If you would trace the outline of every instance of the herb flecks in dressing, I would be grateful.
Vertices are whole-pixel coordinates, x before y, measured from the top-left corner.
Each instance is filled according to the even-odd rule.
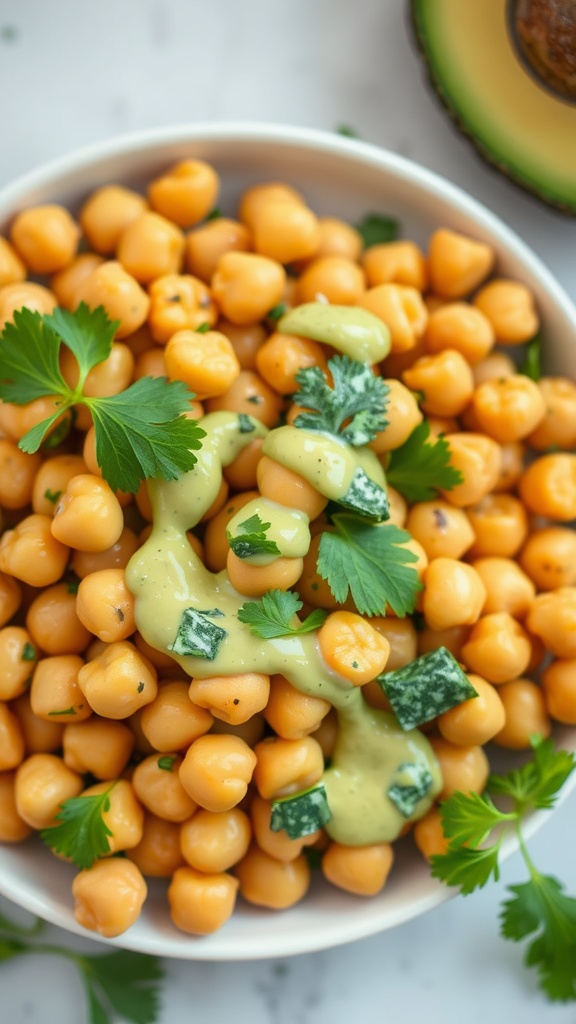
[[[426,738],[416,730],[405,733],[392,715],[371,708],[365,703],[360,689],[328,669],[319,651],[315,632],[263,640],[250,632],[249,626],[238,620],[238,611],[246,599],[233,588],[225,570],[212,574],[195,554],[186,533],[196,525],[217,498],[223,470],[255,437],[265,437],[279,463],[292,467],[292,444],[275,443],[275,437],[285,438],[285,427],[270,432],[254,419],[254,431],[241,430],[237,414],[218,411],[200,420],[206,436],[195,467],[176,481],[150,481],[148,485],[153,511],[153,527],[149,538],[132,558],[126,572],[127,583],[134,595],[137,627],[146,641],[156,649],[171,654],[191,677],[201,678],[250,672],[284,675],[301,692],[326,699],[335,707],[339,718],[339,740],[329,769],[323,774],[333,818],[325,828],[334,839],[353,845],[387,841],[397,837],[406,822],[387,795],[401,764],[416,763],[430,772],[433,781],[428,793],[417,806],[415,818],[425,812],[441,787],[439,768]],[[200,613],[212,608],[221,612],[216,621],[224,633],[213,659],[175,654],[173,647],[185,611],[191,608]],[[317,433],[295,430],[295,435],[309,435],[314,459],[327,466],[336,451],[344,469],[329,485],[335,497],[348,487],[348,475],[368,457],[364,448],[345,458],[345,446]],[[266,519],[274,524],[276,511],[272,502],[266,505]],[[331,471],[318,469],[320,476]]]

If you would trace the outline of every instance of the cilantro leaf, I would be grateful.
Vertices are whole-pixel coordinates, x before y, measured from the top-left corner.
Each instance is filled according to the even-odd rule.
[[[318,609],[314,611],[301,623],[293,626],[292,621],[299,610],[304,606],[296,593],[275,589],[265,593],[260,600],[245,602],[238,611],[238,618],[242,622],[250,625],[252,633],[264,639],[268,639],[310,632],[321,626],[327,614],[324,610]]]
[[[365,248],[375,245],[395,241],[398,237],[400,228],[399,223],[395,218],[377,213],[367,213],[356,226],[356,230],[360,233]]]
[[[526,343],[524,360],[519,367],[519,373],[527,376],[534,381],[539,381],[542,375],[541,368],[541,363],[542,341],[541,336],[538,334],[531,339]]]
[[[96,429],[96,457],[111,488],[135,492],[143,479],[158,477],[171,481],[192,468],[196,461],[193,451],[199,449],[205,433],[196,422],[181,415],[189,401],[191,393],[183,382],[159,378],[143,377],[119,394],[103,398],[88,398],[84,400],[91,411]]]
[[[332,516],[334,531],[327,531],[322,534],[318,552],[317,569],[320,576],[327,581],[336,600],[343,605],[350,591],[358,612],[368,615],[383,615],[387,603],[400,618],[414,610],[417,594],[422,588],[415,569],[409,564],[417,560],[416,555],[404,546],[410,539],[410,535],[392,524],[370,524],[358,516],[348,513],[337,513]]]
[[[92,311],[83,303],[74,313],[59,308],[47,316],[25,309],[14,313],[14,322],[6,325],[0,337],[0,399],[20,406],[41,397],[54,397],[55,412],[25,434],[18,444],[27,453],[36,452],[63,413],[72,410],[63,425],[64,437],[71,425],[74,405],[85,404],[90,410],[95,424],[97,460],[107,481],[114,490],[137,491],[141,480],[158,476],[171,480],[193,467],[204,431],[186,416],[193,395],[184,383],[163,378],[141,378],[120,394],[103,397],[87,397],[81,391],[90,369],[106,359],[110,352],[117,324],[110,322],[102,306]],[[62,376],[59,366],[59,354],[62,343],[76,356],[80,373],[78,385],[71,389]],[[57,426],[53,438],[61,441],[62,437]]]
[[[482,795],[472,792],[466,794],[458,791],[448,800],[440,804],[444,834],[451,840],[451,844],[458,843],[466,844],[471,847],[476,847],[484,842],[494,827],[504,822],[515,819],[515,815],[509,815],[499,810],[486,793]]]
[[[299,370],[295,378],[301,389],[293,396],[295,403],[307,409],[295,418],[294,426],[307,429],[325,431],[355,446],[365,445],[388,424],[385,416],[386,400],[389,388],[381,377],[375,375],[367,364],[342,356],[333,356],[327,363],[333,379],[333,387],[327,382],[321,369],[317,365]]]
[[[64,402],[69,396],[70,390],[60,371],[59,362],[60,338],[40,314],[25,308],[14,313],[13,322],[6,323],[0,337],[0,398],[6,402],[17,404],[26,404],[38,398],[53,395]]]
[[[554,804],[559,791],[576,766],[576,758],[573,754],[563,750],[556,750],[552,739],[543,740],[535,736],[532,740],[533,759],[517,769],[511,770],[506,776],[492,775],[489,780],[488,787],[492,792],[506,795],[512,798],[521,810],[527,806],[535,808],[550,809]]]
[[[405,443],[392,451],[386,471],[387,481],[410,503],[430,500],[437,496],[439,490],[450,490],[462,481],[462,474],[450,464],[450,447],[445,438],[440,437],[429,443],[430,427],[428,420],[424,420],[414,430]]]
[[[124,1019],[135,1024],[154,1024],[160,1008],[158,982],[162,980],[164,975],[161,963],[158,958],[120,949],[114,953],[76,956],[77,962],[82,971],[92,1011],[101,1014],[92,1017],[96,1021],[109,1022],[108,1006]]]
[[[59,307],[44,317],[44,324],[57,335],[73,353],[79,365],[80,373],[79,388],[81,388],[88,373],[93,367],[106,359],[110,354],[115,334],[120,321],[110,321],[102,305],[92,311],[84,302],[73,312]]]
[[[41,830],[40,836],[44,843],[56,852],[72,860],[79,869],[90,868],[96,859],[110,852],[108,837],[113,834],[104,821],[103,815],[110,807],[110,793],[115,783],[112,783],[102,794],[73,797],[66,800],[60,805],[61,809],[57,817],[59,824]]]
[[[462,895],[467,895],[487,884],[492,875],[497,882],[499,875],[498,859],[499,843],[495,845],[480,849],[465,847],[449,847],[446,853],[434,855],[430,859],[432,876],[452,886],[460,886]]]
[[[267,539],[266,534],[271,526],[271,522],[263,522],[259,515],[256,513],[237,525],[238,534],[233,535],[226,530],[226,536],[231,549],[237,557],[243,559],[262,554],[280,554],[280,550],[275,541]]]
[[[527,966],[536,967],[539,973],[541,986],[553,1000],[576,1000],[576,899],[565,895],[563,887],[554,877],[537,874],[525,884],[508,886],[512,898],[503,903],[501,917],[501,932],[504,937],[518,942],[530,935],[537,935],[528,946],[525,958]]]

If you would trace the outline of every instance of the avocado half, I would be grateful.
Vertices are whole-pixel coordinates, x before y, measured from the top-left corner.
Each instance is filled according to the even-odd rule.
[[[468,136],[481,155],[505,175],[560,211],[576,216],[576,0],[471,0],[411,0],[412,23],[416,40],[436,92],[460,130]]]

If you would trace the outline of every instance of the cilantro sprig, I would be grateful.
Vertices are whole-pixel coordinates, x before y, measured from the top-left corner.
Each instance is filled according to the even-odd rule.
[[[238,611],[238,617],[241,622],[250,625],[253,634],[264,639],[270,639],[288,635],[297,635],[313,631],[321,626],[327,614],[324,610],[318,609],[314,611],[302,622],[294,623],[294,617],[304,605],[297,593],[275,589],[264,594],[262,598],[256,601],[245,602]]]
[[[369,365],[345,356],[333,356],[327,363],[333,382],[333,387],[327,382],[321,369],[317,366],[307,367],[298,371],[295,378],[300,387],[293,397],[295,403],[306,409],[293,420],[296,427],[326,432],[354,446],[367,445],[387,424],[385,413],[389,388],[382,378],[374,375]]]
[[[226,531],[226,536],[231,549],[238,558],[244,559],[263,554],[280,554],[280,550],[275,541],[268,539],[267,533],[271,526],[271,522],[264,522],[257,513],[237,525],[237,532],[234,536],[230,531]]]
[[[504,775],[490,776],[485,795],[457,793],[440,805],[444,833],[449,840],[447,852],[431,857],[432,875],[451,885],[459,886],[462,894],[466,895],[485,885],[492,878],[499,878],[499,854],[504,837],[512,830],[516,833],[520,850],[528,872],[529,881],[507,887],[512,896],[503,903],[500,918],[502,937],[519,942],[530,938],[525,955],[525,964],[536,969],[542,989],[554,1000],[576,1000],[576,899],[565,894],[563,885],[554,877],[540,873],[529,854],[522,833],[522,823],[531,810],[552,808],[561,788],[576,766],[574,754],[555,749],[552,741],[535,737],[532,742],[534,759]],[[505,796],[511,805],[508,811],[499,810],[489,793]]]
[[[42,397],[54,397],[56,407],[55,412],[25,434],[18,444],[27,453],[35,453],[62,415],[79,404],[86,405],[92,414],[96,437],[96,456],[104,477],[114,490],[137,491],[141,481],[155,476],[170,480],[193,467],[204,432],[195,422],[184,415],[189,408],[193,394],[183,382],[159,378],[143,377],[118,394],[104,397],[85,396],[83,391],[89,371],[109,356],[118,324],[110,321],[102,307],[92,311],[83,302],[75,312],[57,308],[52,314],[42,315],[26,308],[14,313],[14,322],[6,324],[0,338],[0,399],[20,406]],[[72,352],[78,364],[79,378],[75,387],[70,387],[61,374],[59,356],[62,343]]]
[[[0,962],[6,962],[19,955],[28,954],[42,954],[58,956],[72,962],[79,971],[86,993],[89,1024],[111,1024],[120,1018],[133,1024],[155,1024],[160,1010],[160,984],[164,977],[164,971],[161,960],[157,957],[123,950],[102,954],[81,954],[62,946],[36,941],[46,925],[39,918],[29,927],[20,926],[0,914]]]
[[[106,824],[103,815],[110,809],[110,794],[116,783],[112,782],[102,794],[73,797],[66,800],[60,805],[60,811],[56,818],[58,824],[41,830],[40,836],[44,843],[56,852],[70,859],[80,869],[90,868],[96,859],[109,853],[110,847],[108,837],[113,834]]]
[[[350,513],[335,513],[332,517],[333,529],[322,533],[317,560],[317,569],[320,576],[327,581],[336,601],[343,604],[350,593],[358,611],[366,615],[384,615],[387,603],[400,618],[414,611],[417,595],[422,588],[412,563],[417,562],[417,556],[409,549],[403,546],[410,540],[410,534],[392,524],[371,524],[360,516]]]
[[[387,481],[410,503],[431,500],[435,498],[440,490],[450,490],[462,481],[462,474],[450,463],[450,447],[446,439],[441,436],[429,442],[430,426],[428,420],[423,420],[413,431],[405,443],[391,452],[386,472]]]

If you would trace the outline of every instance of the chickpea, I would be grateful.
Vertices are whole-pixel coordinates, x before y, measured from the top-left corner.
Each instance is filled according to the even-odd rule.
[[[0,629],[6,624],[19,609],[22,599],[22,590],[15,578],[0,571]]]
[[[370,621],[373,627],[387,639],[390,647],[390,651],[385,671],[391,671],[401,667],[414,660],[417,655],[417,632],[412,620],[408,617],[401,619],[386,617],[372,617]]]
[[[317,366],[324,372],[328,373],[326,357],[323,346],[318,342],[297,336],[273,332],[259,348],[255,357],[256,368],[261,377],[273,388],[281,394],[290,395],[299,389],[295,374],[308,367]]]
[[[308,264],[298,280],[296,287],[296,304],[323,301],[341,305],[356,305],[365,291],[365,277],[362,268],[355,262],[344,257],[334,256],[325,256],[313,260]]]
[[[102,304],[110,319],[120,321],[116,333],[116,339],[120,340],[140,328],[145,321],[149,311],[150,299],[135,277],[126,271],[119,261],[107,260],[98,266],[79,286],[76,297],[78,303],[85,302],[92,310]]]
[[[179,823],[187,820],[195,813],[198,805],[186,791],[179,777],[179,771],[183,762],[183,754],[160,755],[156,752],[147,757],[136,766],[132,778],[132,782],[137,796],[144,807],[162,819]]]
[[[29,692],[25,692],[11,701],[10,707],[18,719],[24,738],[26,755],[42,753],[56,754],[61,749],[64,726],[50,721],[43,720],[34,714],[31,708]]]
[[[542,377],[538,382],[538,387],[542,395],[544,407],[544,414],[540,421],[527,439],[531,447],[543,452],[550,447],[557,447],[563,449],[573,449],[576,445],[576,424],[575,420],[576,406],[576,386],[571,380],[561,377]]]
[[[526,626],[534,634],[541,639],[547,649],[558,658],[576,658],[576,587],[561,587],[555,590],[539,594],[534,598],[526,618]]]
[[[428,319],[428,314],[420,293],[414,288],[399,284],[381,284],[369,289],[358,296],[356,303],[384,320],[390,330],[391,344],[392,355],[413,351],[424,334]],[[387,375],[394,376],[387,369]]]
[[[411,390],[424,392],[424,397],[421,404],[424,411],[433,415],[450,417],[459,415],[466,407],[474,394],[474,383],[470,366],[464,357],[455,349],[446,349],[437,354],[422,357],[415,362],[412,367],[402,374],[404,382]]]
[[[210,873],[216,873],[228,870],[245,855],[250,844],[252,830],[248,815],[235,806],[227,811],[213,812],[203,809],[197,810],[193,816],[181,825],[180,838],[182,854],[189,865],[199,871]]]
[[[247,252],[252,250],[251,236],[247,228],[239,222],[225,217],[218,217],[196,228],[187,235],[185,245],[185,264],[187,271],[207,284],[210,283],[220,258],[224,253],[234,251]]]
[[[239,880],[241,896],[249,903],[278,910],[288,908],[301,900],[307,893],[310,883],[310,870],[307,860],[302,854],[288,862],[277,860],[253,845],[245,856],[235,867],[235,874]]]
[[[256,765],[254,771],[254,781],[261,797],[268,799],[284,796],[308,787],[319,781],[324,769],[324,761],[321,747],[313,737],[307,736],[300,739],[284,739],[276,737],[270,737],[263,740],[255,746]]]
[[[476,504],[491,491],[499,477],[502,462],[501,447],[493,440],[483,435],[472,432],[446,433],[445,438],[449,446],[451,465],[462,475],[462,481],[449,490],[440,492],[447,501],[459,507]]]
[[[15,770],[0,772],[0,843],[14,843],[21,842],[29,836],[32,830],[30,826],[20,817],[17,810],[15,796]]]
[[[386,379],[385,383],[388,388],[386,417],[388,422],[384,430],[380,431],[370,443],[369,447],[379,455],[393,450],[403,445],[413,431],[422,421],[423,417],[414,394],[403,384],[399,381],[394,379]]]
[[[229,810],[237,805],[244,798],[256,764],[256,753],[240,738],[230,735],[220,735],[210,734],[201,737],[191,744],[179,769],[180,780],[185,790],[194,802],[207,810],[216,812]]]
[[[184,932],[196,935],[204,935],[212,933],[221,928],[231,916],[235,905],[238,881],[226,872],[206,874],[188,866],[177,868],[168,889],[168,897],[172,919],[175,925]]]
[[[31,500],[35,477],[41,465],[42,461],[40,454],[28,454],[24,452],[11,440],[0,438],[0,505],[7,509],[23,509],[29,504]]]
[[[320,698],[304,693],[297,689],[282,675],[274,675],[270,681],[270,693],[268,701],[263,710],[264,718],[277,735],[285,739],[299,739],[315,731],[329,711],[331,706],[329,702]]]
[[[526,446],[521,442],[511,442],[500,446],[500,471],[497,479],[492,490],[496,493],[510,492],[514,490],[524,470]]]
[[[470,633],[471,627],[458,625],[439,630],[434,630],[428,627],[418,631],[417,638],[417,654],[421,655],[442,647],[446,647],[459,663],[463,661],[462,648]]]
[[[80,235],[80,228],[63,206],[47,204],[28,208],[17,214],[12,224],[10,234],[11,240],[18,254],[33,274],[50,274],[61,270],[70,264],[75,255]]]
[[[61,758],[49,753],[35,753],[28,757],[18,768],[16,774],[15,791],[16,805],[19,816],[33,828],[39,830],[57,824],[56,818],[59,813],[61,805],[65,800],[79,795],[83,787],[81,776],[67,767]]]
[[[361,262],[364,269],[369,287],[373,287],[385,283],[395,283],[411,287],[422,293],[426,290],[428,276],[425,256],[414,242],[402,240],[389,242],[372,245],[362,255]]]
[[[138,867],[128,859],[113,858],[96,861],[91,868],[80,871],[75,877],[72,884],[72,893],[75,901],[74,914],[77,921],[83,927],[97,932],[107,938],[113,938],[125,932],[138,918],[147,894],[147,885]]]
[[[192,679],[189,690],[189,699],[200,708],[207,708],[216,719],[235,725],[243,724],[266,707],[270,692],[270,679],[268,675],[259,673],[242,673],[237,675],[225,676],[216,676]]]
[[[319,248],[321,235],[320,227],[316,215],[302,203],[283,199],[271,199],[260,203],[254,215],[252,226],[253,245],[256,252],[285,264],[314,256]]]
[[[411,508],[406,519],[406,529],[423,547],[429,559],[444,557],[460,559],[471,546],[474,540],[474,533],[466,513],[462,510],[442,500],[415,503]]]
[[[528,517],[523,504],[512,494],[488,494],[474,505],[468,507],[466,511],[475,538],[469,554],[478,557],[490,556],[511,558],[519,551],[528,533]]]
[[[430,861],[432,856],[446,853],[449,845],[449,839],[444,834],[441,814],[438,806],[433,806],[422,818],[415,822],[412,833],[416,845],[426,860]]]
[[[144,813],[131,782],[125,779],[111,781],[105,780],[87,788],[81,794],[82,798],[86,798],[108,794],[108,808],[102,810],[102,819],[109,830],[111,834],[107,836],[110,855],[130,848],[138,844],[141,840],[142,836]]]
[[[0,287],[0,330],[4,329],[7,323],[13,322],[13,313],[25,307],[30,310],[35,311],[43,315],[51,313],[57,305],[57,299],[53,292],[44,286],[30,281],[20,281]]]
[[[425,342],[428,353],[437,353],[446,349],[457,350],[473,366],[478,364],[487,357],[495,343],[494,331],[488,318],[479,310],[465,302],[446,303],[429,315],[425,336]]]
[[[554,453],[540,456],[525,469],[518,482],[519,494],[529,510],[539,515],[561,522],[569,522],[576,517],[576,454]]]
[[[74,476],[87,473],[87,465],[81,456],[73,454],[60,454],[47,459],[41,464],[34,478],[31,497],[33,512],[52,517],[58,501]]]
[[[492,350],[489,354],[473,365],[473,374],[475,385],[478,386],[486,381],[508,377],[516,373],[517,369],[516,365],[510,357],[503,352]]]
[[[7,703],[0,702],[0,772],[2,772],[16,768],[22,763],[25,755],[25,742],[18,718],[12,711]]]
[[[440,732],[445,739],[454,744],[466,747],[488,743],[505,725],[505,709],[498,692],[494,686],[480,676],[469,674],[468,680],[476,692],[476,696],[465,701],[440,715],[437,722]]]
[[[535,594],[534,584],[513,559],[493,556],[473,560],[471,564],[480,576],[486,589],[486,598],[483,609],[484,613],[506,612],[518,619],[523,619],[531,607]]]
[[[215,205],[219,190],[219,181],[217,173],[208,163],[197,159],[187,159],[174,164],[167,172],[152,181],[148,188],[148,197],[151,207],[165,217],[182,227],[188,227],[201,221],[208,215]]]
[[[429,627],[435,630],[441,630],[460,625],[471,625],[479,619],[486,597],[485,587],[480,576],[470,565],[451,558],[439,557],[430,562],[424,574],[425,589],[422,601],[422,607],[425,619]]]
[[[26,278],[26,268],[15,249],[6,238],[0,235],[0,288],[10,284],[18,283],[22,281]]]
[[[523,674],[528,667],[532,653],[530,638],[522,626],[508,612],[496,612],[483,615],[473,627],[467,640],[462,649],[462,656],[465,663],[472,671],[481,675],[488,681],[495,684],[503,683]]]
[[[78,685],[78,673],[85,663],[82,658],[75,654],[63,655],[43,658],[38,662],[34,671],[30,693],[32,711],[39,717],[65,724],[71,721],[81,722],[90,717],[92,710],[85,700]]]
[[[576,534],[572,528],[558,526],[540,528],[529,535],[519,555],[519,563],[523,570],[533,581],[538,590],[550,591],[563,587],[572,587],[576,585]]]
[[[226,566],[229,579],[235,589],[240,593],[249,597],[259,597],[266,592],[273,589],[287,590],[294,585],[301,575],[303,568],[303,559],[299,557],[287,557],[279,556],[272,562],[266,565],[252,565],[237,556],[231,549],[228,553]]]
[[[222,395],[229,392],[240,372],[240,366],[230,341],[222,334],[216,331],[211,331],[201,334],[191,330],[180,330],[172,335],[166,346],[165,353],[166,373],[171,379],[184,381],[201,400]]]
[[[362,249],[362,239],[360,233],[353,227],[339,218],[327,217],[321,217],[318,221],[320,232],[320,242],[315,255],[319,257],[326,256],[338,256],[347,258],[354,261],[359,261]]]
[[[516,750],[521,749],[530,749],[531,737],[538,735],[545,739],[551,732],[551,723],[546,707],[544,692],[535,682],[525,678],[519,678],[505,683],[497,689],[505,712],[505,724],[493,738],[494,742],[503,747]]]
[[[184,249],[184,235],[177,225],[156,212],[145,211],[129,223],[120,236],[116,250],[117,259],[127,272],[141,284],[145,285],[165,275],[179,273],[183,259]]]
[[[439,796],[439,800],[446,800],[456,791],[482,793],[486,785],[490,770],[488,759],[482,746],[477,745],[465,746],[459,746],[450,742],[442,737],[430,736],[430,742],[440,766],[443,782],[443,787]]]
[[[0,570],[9,574],[24,582],[36,587],[46,586],[58,582],[66,567],[69,555],[69,548],[54,537],[51,531],[52,520],[47,516],[33,513],[23,519],[11,530],[5,531],[0,540]]]
[[[75,574],[81,579],[95,572],[107,569],[124,570],[132,556],[139,546],[138,539],[133,531],[128,527],[124,527],[117,541],[103,552],[90,552],[74,551],[72,558],[71,566]]]
[[[113,780],[118,778],[125,769],[135,744],[135,738],[131,729],[124,722],[108,720],[94,715],[84,721],[80,721],[76,718],[65,727],[62,740],[63,756],[64,763],[75,772],[84,775],[88,773],[101,780]]]
[[[134,632],[136,628],[134,614],[135,600],[126,583],[124,569],[111,568],[94,571],[82,579],[78,587],[76,608],[78,617],[83,626],[108,644],[127,640]]]
[[[233,324],[221,316],[215,327],[230,340],[242,369],[256,371],[256,356],[259,349],[266,339],[268,335],[264,326],[260,323],[244,325]]]
[[[254,323],[264,318],[268,312],[281,301],[286,278],[285,271],[280,263],[262,255],[246,252],[226,252],[220,258],[211,282],[213,295],[224,316],[233,323],[241,325]]]
[[[306,205],[302,195],[294,188],[284,183],[273,182],[257,184],[245,190],[241,196],[238,211],[239,220],[252,230],[257,213],[265,203],[274,200],[281,200]]]
[[[479,286],[489,274],[494,263],[495,253],[489,245],[448,229],[441,228],[435,231],[430,240],[428,252],[428,265],[431,290],[439,296],[446,299],[458,299],[467,296]]]
[[[193,703],[188,693],[189,689],[187,682],[178,680],[167,680],[162,683],[155,699],[141,710],[140,721],[142,731],[156,751],[164,752],[186,749],[196,739],[210,730],[213,720],[212,715],[203,706]]]
[[[79,217],[81,226],[91,248],[97,253],[110,257],[115,251],[121,234],[129,224],[146,210],[147,206],[145,198],[134,191],[118,185],[107,185],[96,190],[85,203],[81,209]]]
[[[0,630],[0,700],[11,700],[26,691],[38,660],[39,654],[28,631],[22,627],[9,624]]]
[[[71,311],[75,310],[77,305],[76,296],[79,287],[94,270],[102,264],[104,258],[93,252],[83,252],[76,256],[68,266],[51,277],[50,282],[50,287],[56,298],[59,306]]]
[[[522,344],[532,338],[538,330],[539,322],[532,295],[526,286],[516,281],[498,278],[491,281],[476,294],[473,301],[475,307],[481,311],[489,319],[493,326],[497,342],[508,345]]]
[[[155,698],[157,691],[157,676],[152,664],[141,654],[134,645],[126,641],[120,641],[107,644],[103,652],[85,665],[79,672],[78,683],[89,704],[96,713],[108,718],[117,719],[126,718]]]
[[[531,434],[541,421],[545,413],[544,399],[538,384],[523,374],[514,374],[502,379],[488,381],[478,386],[474,392],[472,403],[473,413],[481,429],[501,444],[520,440]]]
[[[542,684],[548,713],[555,721],[570,725],[576,725],[576,658],[557,658],[542,672]]]
[[[85,650],[91,638],[90,632],[82,623],[77,615],[76,602],[76,583],[58,583],[41,591],[31,602],[26,617],[26,625],[32,640],[36,644],[48,655],[78,654]]]
[[[178,823],[167,821],[149,812],[145,812],[143,826],[142,837],[139,843],[126,852],[127,857],[136,865],[144,876],[151,877],[170,878],[178,868],[184,865],[184,859],[181,852],[180,843],[180,828]]]
[[[282,504],[303,511],[312,521],[320,514],[327,504],[327,499],[322,495],[306,480],[301,476],[267,456],[263,456],[258,463],[257,474],[258,485],[262,495],[273,500],[277,500],[278,496],[282,495]]]
[[[148,322],[153,339],[160,344],[166,344],[178,330],[194,330],[206,323],[213,325],[217,318],[217,311],[207,287],[203,281],[190,275],[167,274],[154,280],[149,288],[151,302],[148,318]]]
[[[343,890],[361,896],[374,896],[382,890],[386,882],[393,863],[394,856],[391,843],[384,843],[361,846],[345,846],[333,841],[322,856],[322,873],[330,883]]]

